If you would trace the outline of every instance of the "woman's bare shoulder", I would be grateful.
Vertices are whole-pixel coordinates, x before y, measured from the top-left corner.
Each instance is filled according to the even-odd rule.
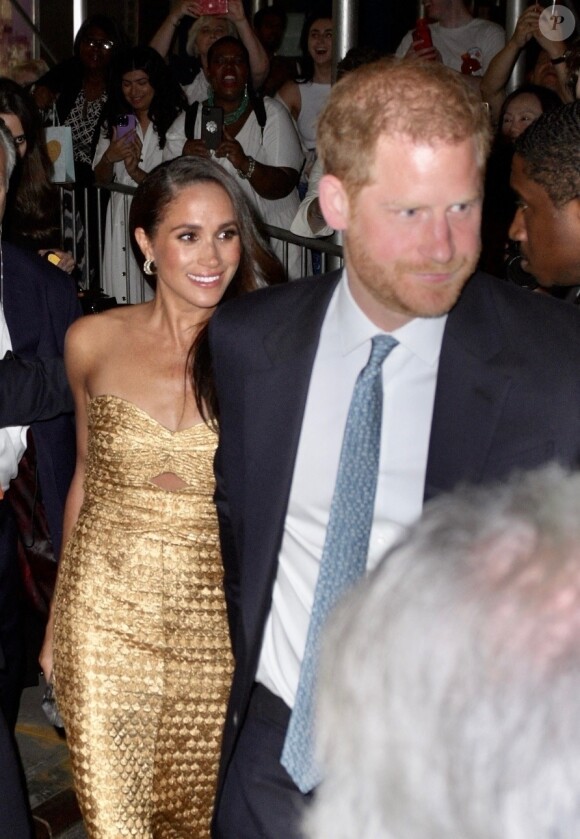
[[[148,304],[140,305],[116,307],[103,312],[84,316],[73,323],[67,333],[67,348],[85,349],[99,354],[117,345],[131,327],[143,320],[146,313],[142,311]]]
[[[284,104],[295,118],[300,113],[301,105],[301,98],[299,86],[297,82],[293,80],[287,80],[278,91],[275,97]]]

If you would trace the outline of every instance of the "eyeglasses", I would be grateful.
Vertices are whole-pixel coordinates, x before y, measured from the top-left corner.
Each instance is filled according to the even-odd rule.
[[[16,146],[20,146],[27,142],[27,139],[25,134],[20,134],[22,135],[13,136],[13,141]]]
[[[83,41],[88,47],[93,48],[97,48],[101,50],[107,51],[111,50],[114,46],[114,42],[110,40],[104,40],[100,39],[88,38]]]

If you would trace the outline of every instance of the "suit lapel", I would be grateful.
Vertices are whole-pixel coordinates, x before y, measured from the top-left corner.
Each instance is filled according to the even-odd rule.
[[[245,502],[244,521],[248,554],[255,565],[251,578],[245,577],[247,587],[243,595],[245,602],[251,601],[251,607],[244,610],[244,615],[265,616],[269,607],[272,587],[277,567],[277,562],[310,379],[324,317],[340,273],[327,280],[311,280],[320,287],[310,289],[282,322],[270,328],[264,335],[262,349],[264,364],[247,375],[244,394],[245,452]],[[252,628],[261,633],[261,625]]]
[[[425,489],[425,501],[443,491],[450,491],[458,481],[481,482],[489,450],[513,379],[490,362],[501,354],[506,342],[495,308],[490,298],[481,287],[476,275],[469,283],[456,306],[449,315],[441,351],[430,440]]]

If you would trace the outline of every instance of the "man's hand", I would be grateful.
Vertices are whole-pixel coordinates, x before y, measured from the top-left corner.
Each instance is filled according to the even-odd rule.
[[[412,58],[430,61],[437,61],[442,63],[442,57],[440,52],[434,46],[422,48],[418,50],[414,48],[413,41],[405,54],[405,58]]]

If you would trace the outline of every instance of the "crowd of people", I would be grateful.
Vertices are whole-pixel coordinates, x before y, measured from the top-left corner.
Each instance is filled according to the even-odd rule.
[[[86,20],[76,36],[73,57],[42,76],[31,89],[43,116],[71,126],[81,215],[85,215],[83,191],[89,183],[135,188],[144,174],[160,162],[185,154],[208,155],[238,177],[263,222],[304,237],[327,237],[335,233],[319,212],[316,187],[322,172],[316,149],[316,123],[331,89],[333,21],[331,4],[320,2],[305,15],[296,59],[278,55],[287,22],[286,13],[275,5],[259,11],[250,25],[241,0],[232,0],[225,15],[206,14],[201,0],[178,0],[152,37],[147,60],[156,94],[137,102],[142,115],[127,129],[116,124],[135,114],[121,76],[133,70],[148,74],[143,66],[127,69],[136,56],[116,22],[98,14]],[[515,208],[508,181],[513,141],[540,113],[574,99],[580,51],[562,38],[552,38],[540,24],[542,7],[534,3],[524,10],[508,40],[499,24],[473,16],[464,0],[432,0],[424,4],[431,44],[423,44],[417,28],[404,35],[395,55],[444,64],[458,73],[480,93],[498,133],[488,170],[481,267],[501,277],[510,276],[509,220]],[[152,292],[134,260],[127,229],[130,198],[115,191],[106,218],[97,218],[94,198],[88,201],[87,230],[95,231],[99,222],[104,228],[104,249],[99,256],[94,234],[90,239],[92,269],[83,279],[120,304],[150,299]],[[273,245],[291,280],[297,278],[303,270],[299,249],[274,238]],[[519,58],[527,62],[526,84],[509,90],[509,79]],[[210,108],[222,109],[215,135],[210,139],[205,131]],[[353,66],[376,59],[378,54],[357,47]],[[210,66],[211,46],[225,37],[233,40],[224,43]],[[63,245],[58,249],[68,271],[75,268]],[[94,266],[102,259],[102,269],[96,280]],[[76,246],[83,264],[83,242]],[[318,271],[319,257],[315,255],[313,265]],[[146,53],[139,52],[141,65]]]
[[[332,8],[325,2],[304,16],[298,60],[275,61],[287,18],[275,5],[248,22],[241,0],[230,0],[226,15],[206,15],[201,0],[178,0],[148,46],[129,46],[116,23],[101,15],[87,19],[76,36],[74,57],[39,79],[31,94],[11,80],[0,80],[0,339],[0,708],[0,819],[13,839],[33,836],[13,735],[25,676],[18,554],[33,544],[58,572],[38,660],[64,723],[78,802],[89,839],[257,839],[501,839],[574,837],[580,830],[575,798],[575,701],[579,645],[577,495],[580,448],[580,312],[554,296],[563,286],[574,303],[580,279],[580,101],[576,101],[580,48],[546,37],[537,5],[526,8],[507,43],[501,26],[472,16],[463,0],[426,0],[431,45],[424,41],[424,21],[404,37],[394,57],[357,46],[341,59],[337,83],[332,85]],[[72,128],[78,183],[134,187],[130,194],[114,193],[106,210],[102,288],[122,304],[92,317],[79,317],[74,260],[63,246],[42,122],[48,111]],[[267,239],[264,223],[310,236],[340,234],[345,267],[329,274],[301,279],[297,253]],[[517,56],[530,50],[530,73],[523,87],[507,91]],[[533,278],[541,294],[506,281],[515,246],[520,273]],[[176,35],[186,47],[178,62],[170,57]]]

